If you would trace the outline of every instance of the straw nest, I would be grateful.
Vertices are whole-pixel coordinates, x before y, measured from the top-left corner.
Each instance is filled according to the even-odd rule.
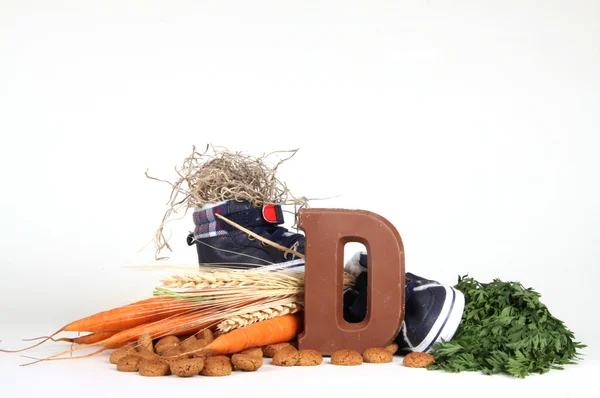
[[[299,209],[308,206],[308,199],[304,197],[295,197],[286,184],[278,179],[276,174],[280,166],[295,155],[298,150],[276,151],[256,157],[242,152],[232,152],[225,148],[208,145],[203,152],[197,151],[195,145],[191,154],[183,160],[182,164],[175,168],[177,176],[174,182],[164,180],[153,177],[146,172],[148,178],[169,184],[172,188],[166,211],[154,238],[157,260],[167,259],[158,255],[165,249],[172,250],[163,232],[167,223],[185,217],[190,209],[199,208],[207,204],[229,200],[246,200],[253,206],[261,206],[269,203],[292,206],[295,220]],[[279,157],[277,161],[270,160]],[[182,216],[176,218],[177,213]]]

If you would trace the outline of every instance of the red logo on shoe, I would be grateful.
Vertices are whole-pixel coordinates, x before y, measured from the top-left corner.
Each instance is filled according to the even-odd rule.
[[[277,223],[277,213],[274,205],[273,204],[269,204],[264,206],[263,205],[262,213],[265,220],[271,223]]]

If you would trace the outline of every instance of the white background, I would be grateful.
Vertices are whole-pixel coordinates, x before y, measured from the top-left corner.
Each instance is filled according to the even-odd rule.
[[[297,195],[331,199],[312,202],[312,206],[371,210],[387,218],[398,228],[405,245],[407,270],[451,284],[466,273],[484,282],[496,277],[518,281],[542,293],[542,301],[587,345],[584,361],[563,371],[519,381],[508,378],[409,370],[398,364],[345,369],[329,366],[312,369],[279,369],[266,364],[261,372],[220,379],[149,379],[115,372],[105,356],[20,367],[27,360],[14,353],[0,355],[3,393],[23,396],[35,393],[96,396],[118,394],[216,393],[302,395],[314,383],[327,393],[341,391],[361,395],[381,386],[396,394],[413,394],[415,386],[463,396],[484,391],[491,394],[541,393],[573,397],[597,373],[600,354],[596,309],[600,240],[600,196],[598,191],[600,107],[600,6],[597,1],[295,1],[98,1],[0,1],[0,176],[3,188],[0,197],[2,287],[0,291],[0,336],[2,348],[22,348],[21,338],[46,334],[74,319],[151,295],[159,273],[130,269],[132,265],[195,265],[196,253],[184,243],[192,224],[191,216],[171,225],[171,260],[157,263],[151,240],[166,208],[170,187],[144,177],[146,168],[156,177],[174,181],[174,169],[193,149],[209,143],[256,155],[280,149],[301,149],[277,174]],[[41,347],[31,355],[51,354],[59,348],[55,342]]]

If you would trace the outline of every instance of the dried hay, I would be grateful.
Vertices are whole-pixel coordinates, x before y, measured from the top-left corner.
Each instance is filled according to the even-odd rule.
[[[146,172],[146,176],[151,179],[167,183],[173,188],[167,204],[168,208],[156,233],[154,239],[156,250],[155,259],[160,260],[168,258],[158,256],[163,249],[172,250],[164,233],[164,228],[168,222],[173,221],[172,217],[176,214],[183,213],[179,220],[187,215],[188,210],[199,208],[207,204],[229,200],[246,200],[253,206],[260,206],[271,203],[284,206],[289,205],[294,206],[294,225],[297,225],[297,214],[299,209],[308,206],[308,199],[304,197],[297,198],[292,194],[287,185],[276,177],[276,173],[280,165],[294,156],[298,150],[276,151],[257,157],[239,152],[231,152],[225,148],[208,145],[203,153],[198,152],[194,146],[191,155],[185,158],[181,166],[175,168],[178,177],[175,182],[171,182],[152,177]],[[268,161],[270,157],[281,154],[288,155],[273,164]]]

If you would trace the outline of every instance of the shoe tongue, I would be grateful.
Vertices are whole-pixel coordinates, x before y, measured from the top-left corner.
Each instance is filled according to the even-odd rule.
[[[224,204],[228,204],[228,213],[239,212],[237,211],[247,210],[252,208],[248,201],[243,200],[237,201],[239,200],[230,200],[226,201],[207,203],[200,208],[199,210],[205,211],[216,207],[221,206]]]
[[[232,200],[228,202],[229,210],[230,213],[239,212],[237,211],[247,210],[252,208],[252,206],[250,206],[249,202],[245,201],[240,201]]]

